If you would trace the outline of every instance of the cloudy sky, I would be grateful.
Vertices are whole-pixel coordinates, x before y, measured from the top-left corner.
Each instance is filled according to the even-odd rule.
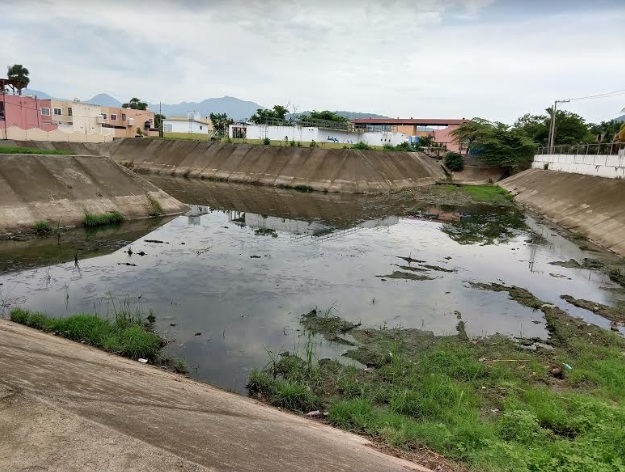
[[[152,102],[175,103],[228,95],[270,106],[289,103],[301,110],[319,109],[362,111],[401,117],[480,117],[508,122],[527,112],[539,113],[557,98],[572,98],[625,89],[625,0],[194,0],[99,0],[3,0],[0,29],[4,43],[0,55],[6,65],[21,63],[30,69],[31,87],[55,96],[89,98],[103,91],[123,101],[134,95]],[[625,93],[602,99],[574,101],[565,106],[593,122],[616,117],[625,105]]]

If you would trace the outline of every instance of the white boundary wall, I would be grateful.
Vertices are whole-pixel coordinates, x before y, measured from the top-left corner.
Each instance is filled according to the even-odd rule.
[[[581,174],[609,178],[625,178],[625,155],[573,155],[552,154],[536,155],[531,168],[540,169],[544,169],[546,164],[548,164],[547,168],[550,170]]]
[[[389,132],[368,132],[360,133],[337,130],[323,129],[315,127],[289,126],[247,125],[230,125],[229,130],[229,136],[233,138],[233,128],[238,127],[245,127],[247,130],[246,138],[253,140],[261,140],[267,138],[273,141],[285,141],[285,137],[288,137],[289,141],[298,141],[304,143],[314,141],[320,144],[326,142],[334,142],[348,145],[363,142],[369,145],[382,146],[386,144],[397,145],[408,140],[408,136],[401,133]]]
[[[108,133],[104,134],[87,133],[76,131],[67,132],[60,129],[56,129],[48,132],[38,128],[34,128],[27,130],[12,126],[5,129],[0,126],[0,139],[6,139],[20,141],[38,141],[61,142],[92,143],[96,143],[109,142],[113,141],[114,134],[113,129],[104,129]]]

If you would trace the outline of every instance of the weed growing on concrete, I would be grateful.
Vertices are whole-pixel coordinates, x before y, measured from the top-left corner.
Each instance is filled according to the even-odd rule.
[[[49,150],[33,148],[23,147],[4,147],[0,146],[0,154],[26,154],[49,155],[72,155],[76,154],[70,151],[62,150]]]
[[[419,330],[355,328],[349,332],[360,344],[347,355],[369,367],[364,368],[323,359],[310,368],[308,348],[304,358],[284,353],[278,361],[274,376],[264,369],[250,373],[248,388],[251,393],[273,404],[303,412],[320,409],[326,410],[328,422],[344,429],[372,436],[390,446],[408,450],[432,449],[454,460],[465,463],[476,470],[501,471],[527,471],[550,470],[569,472],[586,470],[625,471],[625,431],[622,426],[625,416],[625,363],[623,359],[625,340],[615,334],[569,316],[566,312],[544,303],[524,289],[496,284],[482,284],[478,288],[507,292],[514,301],[543,310],[551,334],[550,349],[524,350],[514,340],[499,336],[471,340],[465,335],[439,336]]]
[[[43,221],[37,221],[34,226],[35,233],[42,236],[47,235],[52,233],[53,229],[52,225],[49,222],[41,220]]]
[[[148,215],[152,217],[155,217],[162,216],[164,213],[163,209],[159,201],[155,198],[149,195],[148,194],[148,199],[150,202],[150,209]]]
[[[277,232],[273,229],[265,228],[257,228],[254,233],[255,235],[266,236],[270,236],[274,238],[277,238],[278,236]]]
[[[94,227],[113,224],[118,224],[122,223],[125,219],[123,215],[119,211],[110,212],[96,215],[97,214],[86,213],[82,223],[86,227]]]
[[[52,332],[66,338],[91,345],[109,352],[134,359],[143,358],[153,361],[157,359],[159,353],[165,342],[160,336],[153,332],[145,321],[133,315],[126,313],[117,314],[114,320],[107,319],[91,314],[79,314],[64,318],[55,318],[40,312],[33,312],[19,308],[14,308],[10,313],[10,319],[15,322],[47,332]]]
[[[306,193],[313,192],[314,190],[311,186],[298,184],[300,185],[297,185],[293,186],[293,189],[297,191]]]

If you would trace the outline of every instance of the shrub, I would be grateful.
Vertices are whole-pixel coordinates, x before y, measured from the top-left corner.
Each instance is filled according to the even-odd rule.
[[[317,144],[313,139],[310,144],[310,147],[313,148],[317,147]]]
[[[464,168],[464,160],[461,154],[452,152],[448,152],[444,158],[444,163],[446,167],[450,170],[454,172],[461,172]]]
[[[363,150],[370,150],[373,148],[367,144],[363,142],[358,142],[352,146],[352,149]]]
[[[52,232],[52,227],[49,222],[45,221],[37,221],[34,226],[34,229],[37,235],[44,235],[48,234]]]
[[[263,140],[263,144],[267,146],[269,146],[271,144],[271,140],[267,137],[266,136]]]

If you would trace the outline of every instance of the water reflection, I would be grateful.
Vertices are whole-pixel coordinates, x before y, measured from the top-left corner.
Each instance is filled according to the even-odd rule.
[[[546,337],[543,315],[509,300],[506,294],[474,290],[467,282],[503,282],[524,287],[546,302],[564,306],[559,295],[566,294],[610,304],[614,293],[599,288],[613,285],[601,272],[550,266],[549,262],[583,257],[581,250],[529,217],[526,221],[532,231],[521,224],[522,216],[501,215],[499,211],[434,206],[391,196],[361,196],[308,194],[203,182],[172,180],[167,191],[194,204],[190,212],[140,236],[109,254],[82,260],[78,272],[72,261],[0,276],[0,300],[19,300],[28,308],[63,315],[79,312],[112,313],[112,302],[123,298],[157,313],[156,328],[171,340],[167,350],[186,359],[196,377],[222,387],[243,391],[248,369],[266,364],[268,350],[301,351],[305,342],[298,317],[316,306],[321,309],[333,306],[338,315],[357,324],[424,328],[439,334],[455,333],[459,312],[471,337],[499,332],[515,336]],[[347,348],[319,340],[318,356],[339,356]],[[600,324],[605,321],[584,311],[566,306],[570,311]],[[397,272],[427,275],[422,278],[385,278]],[[546,242],[539,245],[530,241],[533,233],[544,234]],[[464,233],[480,234],[472,242]]]

